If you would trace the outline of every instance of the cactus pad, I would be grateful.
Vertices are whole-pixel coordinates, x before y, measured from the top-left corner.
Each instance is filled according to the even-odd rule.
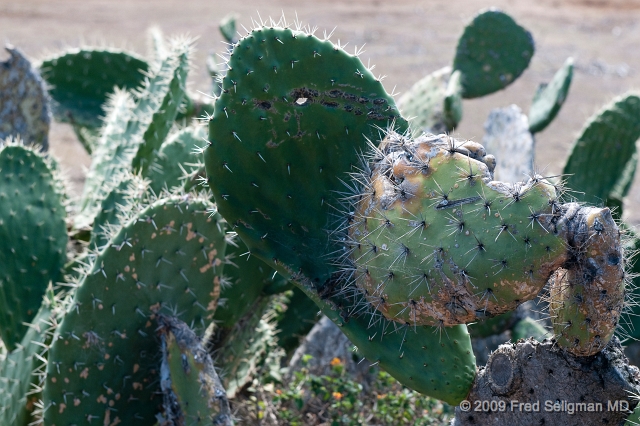
[[[184,186],[186,177],[193,174],[198,168],[202,158],[197,153],[205,143],[206,132],[202,126],[185,128],[170,136],[167,139],[161,146],[159,150],[147,172],[146,177],[151,180],[150,187],[155,193],[159,193],[164,189],[170,189],[176,186]]]
[[[0,329],[0,336],[9,350],[13,350],[22,339],[27,328],[24,323],[29,324],[37,313],[47,286],[61,278],[61,271],[66,261],[66,245],[68,240],[65,221],[65,209],[62,203],[63,197],[61,185],[55,174],[51,163],[32,149],[21,145],[8,142],[4,147],[0,147]]]
[[[531,34],[525,29],[519,25],[508,15],[498,10],[490,9],[478,14],[465,29],[458,43],[453,65],[453,69],[461,72],[462,94],[463,98],[473,98],[482,96],[495,92],[504,88],[514,81],[528,66],[534,52],[534,43]]]
[[[445,67],[428,75],[416,83],[400,98],[399,103],[403,116],[411,118],[411,124],[414,136],[418,136],[423,132],[436,133],[444,133],[452,131],[457,125],[462,115],[460,73],[456,72],[453,77],[451,67]]]
[[[609,208],[584,208],[579,210],[575,209],[578,226],[570,230],[569,244],[573,247],[571,260],[553,276],[549,298],[549,309],[553,322],[558,344],[577,356],[587,356],[596,354],[609,342],[614,333],[624,306],[625,286],[625,262],[623,249],[620,239],[620,232],[612,217]]]
[[[549,84],[541,84],[538,89],[533,99],[529,114],[530,132],[535,133],[543,130],[556,116],[564,102],[568,93],[572,78],[573,70],[573,58],[568,58],[565,62],[562,68],[558,70]]]
[[[563,172],[567,177],[567,185],[575,191],[575,195],[579,200],[602,205],[608,205],[607,201],[613,195],[620,200],[626,195],[635,170],[635,164],[628,161],[637,161],[636,152],[636,142],[640,137],[640,96],[635,93],[628,93],[615,99],[590,119],[572,148],[570,155],[565,165]]]
[[[330,215],[336,211],[339,195],[335,192],[344,188],[342,181],[358,162],[358,152],[365,149],[366,138],[375,139],[379,133],[375,126],[385,127],[395,119],[397,125],[404,125],[390,96],[357,57],[348,54],[328,41],[323,41],[302,31],[278,28],[261,28],[252,31],[235,46],[228,62],[229,70],[223,81],[223,92],[216,102],[214,115],[209,128],[211,145],[205,152],[205,163],[212,190],[221,213],[245,242],[252,254],[291,272],[300,271],[319,286],[328,280],[333,268],[328,265],[328,255],[340,249],[338,245],[330,243],[327,233]]]
[[[527,118],[518,106],[512,105],[507,107],[493,109],[484,125],[485,133],[482,142],[488,152],[498,154],[494,179],[510,183],[520,182],[528,176],[533,176],[534,150],[534,140],[529,130],[529,124]]]
[[[218,298],[226,243],[224,225],[218,215],[211,216],[206,210],[212,206],[205,201],[180,197],[159,200],[134,217],[111,240],[109,246],[102,251],[76,290],[75,297],[58,330],[50,351],[43,397],[46,409],[44,419],[46,424],[69,424],[81,419],[92,419],[98,423],[149,424],[152,420],[161,402],[153,397],[159,391],[158,374],[159,365],[155,318],[158,313],[173,313],[186,323],[204,329],[205,322],[212,319]]]
[[[188,326],[175,318],[160,316],[158,320],[161,326],[162,350],[161,385],[164,395],[165,420],[176,425],[210,425],[231,426],[233,422],[225,390],[217,374],[210,356],[204,348],[200,340]]]
[[[99,128],[102,124],[100,117],[104,115],[103,105],[116,86],[122,89],[133,89],[141,86],[149,69],[148,63],[136,55],[125,51],[85,48],[72,50],[44,60],[39,67],[43,77],[51,88],[50,93],[54,101],[54,113],[59,120],[66,121],[82,127]]]

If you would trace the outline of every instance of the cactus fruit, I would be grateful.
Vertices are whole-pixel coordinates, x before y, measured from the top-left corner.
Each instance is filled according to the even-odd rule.
[[[568,93],[572,78],[573,72],[573,58],[568,58],[562,67],[558,70],[549,84],[541,84],[534,96],[529,115],[529,129],[532,134],[542,131],[556,116],[564,102]]]
[[[5,47],[10,56],[8,60],[0,63],[0,99],[2,99],[2,107],[0,111],[0,140],[20,137],[24,143],[37,146],[43,151],[48,150],[48,135],[51,118],[50,101],[44,82],[38,72],[20,50],[9,46]]]
[[[415,136],[419,136],[422,131],[439,134],[452,131],[458,124],[462,116],[460,72],[452,73],[451,67],[445,67],[428,75],[413,85],[398,101],[403,116],[411,118],[411,123]]]
[[[162,344],[161,387],[164,394],[164,421],[169,425],[211,425],[232,426],[233,422],[226,393],[216,372],[211,358],[194,332],[185,324],[174,318],[159,315],[158,322],[160,326]]]
[[[588,121],[572,148],[563,171],[567,178],[567,183],[575,192],[575,197],[580,201],[609,205],[612,197],[621,200],[627,193],[635,171],[636,155],[636,142],[640,137],[640,122],[637,118],[640,114],[640,96],[635,93],[628,93],[614,99]]]
[[[457,141],[447,137],[427,135],[412,141],[396,133],[389,133],[380,145],[370,171],[363,172],[364,195],[356,206],[349,232],[354,249],[351,255],[357,285],[365,294],[367,299],[390,320],[419,325],[452,325],[470,322],[512,310],[521,303],[535,297],[551,275],[566,259],[564,242],[553,233],[553,204],[557,199],[555,187],[539,176],[533,176],[526,182],[510,186],[492,180],[491,169],[494,159],[487,157],[483,147],[477,143]]]
[[[453,64],[453,69],[461,72],[462,92],[462,98],[473,98],[483,96],[502,89],[514,81],[528,66],[534,52],[534,43],[531,34],[517,23],[508,15],[496,9],[490,9],[479,13],[465,29],[463,34],[459,40]]]
[[[580,356],[592,355],[600,351],[609,341],[614,333],[624,306],[625,288],[625,260],[618,227],[615,223],[608,208],[583,208],[579,210],[575,205],[568,215],[575,215],[578,225],[573,229],[569,228],[570,235],[569,244],[572,248],[572,257],[565,265],[566,270],[558,270],[553,277],[549,298],[549,311],[551,315],[558,344],[574,354]]]
[[[57,119],[68,122],[78,126],[96,129],[100,128],[102,124],[100,117],[104,114],[102,107],[107,100],[109,94],[113,92],[115,85],[121,89],[134,89],[142,85],[146,73],[150,71],[147,62],[141,58],[131,53],[118,50],[84,48],[69,51],[43,60],[39,67],[43,77],[50,87],[50,94],[54,101],[54,113]]]
[[[486,150],[491,153],[501,153],[498,157],[494,176],[495,180],[511,183],[521,182],[525,177],[533,175],[534,151],[534,140],[529,130],[529,124],[527,118],[518,106],[511,105],[504,108],[493,109],[484,125],[485,133],[482,143]]]
[[[157,390],[157,369],[155,353],[159,350],[155,335],[155,318],[158,313],[173,313],[187,323],[204,329],[204,322],[212,319],[218,298],[226,243],[225,227],[218,215],[211,216],[207,211],[211,205],[205,201],[185,196],[159,200],[136,215],[110,240],[110,244],[99,254],[75,291],[74,298],[59,327],[50,349],[43,395],[45,409],[44,420],[47,424],[67,424],[78,419],[89,419],[108,424],[119,421],[124,424],[149,423],[156,413],[153,397]]]
[[[53,163],[32,149],[12,141],[6,141],[3,147],[0,143],[0,333],[6,347],[11,351],[20,343],[29,323],[33,320],[42,302],[42,298],[49,283],[58,281],[63,267],[66,262],[66,246],[68,240],[65,221],[65,208],[63,204],[63,191]]]

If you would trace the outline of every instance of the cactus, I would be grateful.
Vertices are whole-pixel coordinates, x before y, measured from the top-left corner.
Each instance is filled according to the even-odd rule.
[[[534,52],[534,43],[531,34],[517,23],[508,15],[496,9],[490,9],[479,13],[465,29],[463,34],[459,40],[453,64],[453,70],[461,72],[462,92],[462,98],[473,98],[483,96],[502,89],[514,81],[528,66]]]
[[[43,151],[48,150],[48,136],[51,117],[49,98],[43,80],[38,72],[20,50],[7,45],[5,48],[10,55],[8,60],[0,63],[0,97],[3,102],[0,114],[0,140],[20,137],[26,144],[38,146]]]
[[[60,315],[60,310],[63,304],[50,290],[43,298],[41,307],[23,337],[18,347],[4,356],[0,355],[0,405],[0,423],[6,425],[27,425],[33,420],[31,414],[38,399],[33,397],[40,391],[38,378],[33,374],[42,374],[43,363],[41,358],[42,346],[50,342],[57,319]]]
[[[534,152],[534,140],[529,130],[529,124],[527,118],[515,104],[504,108],[498,108],[491,111],[484,126],[485,132],[482,142],[488,153],[500,153],[497,159],[495,174],[495,178],[505,182],[516,183],[533,174]]]
[[[20,343],[27,328],[37,313],[47,286],[61,278],[61,272],[66,260],[67,235],[61,183],[56,174],[55,165],[49,160],[30,148],[10,140],[0,147],[0,272],[0,335],[6,347],[11,351]]]
[[[518,322],[513,328],[512,333],[511,341],[515,343],[516,342],[521,339],[526,339],[532,336],[536,341],[541,341],[545,338],[551,334],[541,325],[536,321],[529,317],[526,317]]]
[[[76,220],[76,227],[80,228],[92,222],[102,201],[110,191],[117,176],[132,169],[138,170],[144,175],[148,170],[154,154],[159,148],[170,129],[177,114],[179,105],[184,95],[184,87],[188,63],[189,44],[183,41],[177,41],[172,48],[171,53],[151,76],[137,97],[134,108],[132,95],[126,92],[116,92],[108,104],[108,113],[99,143],[95,150],[94,160],[88,173],[80,206],[81,210]]]
[[[145,60],[131,53],[113,49],[82,48],[68,51],[45,59],[39,66],[42,76],[51,88],[49,92],[54,101],[54,116],[59,120],[73,124],[76,129],[98,130],[102,124],[100,117],[104,114],[103,107],[115,85],[121,89],[133,89],[141,86],[145,78],[145,74],[150,71],[149,66]],[[91,153],[94,147],[89,145],[87,151]],[[76,130],[77,133],[85,130]]]
[[[637,118],[640,114],[640,97],[634,93],[629,93],[616,98],[588,121],[572,148],[563,171],[567,178],[567,185],[575,191],[574,196],[581,201],[616,206],[626,194],[633,179],[637,160],[636,153],[636,142],[640,137],[640,122]]]
[[[43,393],[45,422],[61,424],[80,418],[89,418],[108,423],[118,420],[126,425],[135,421],[149,422],[155,414],[154,404],[141,404],[135,401],[151,401],[156,391],[157,369],[153,361],[157,348],[154,321],[158,313],[174,311],[185,322],[200,327],[212,319],[219,293],[225,246],[224,226],[217,215],[212,217],[205,211],[211,206],[203,201],[181,197],[159,200],[132,218],[110,241],[109,245],[97,257],[77,288],[73,301],[56,333],[57,337],[50,348],[46,380]],[[207,237],[201,233],[208,228]]]
[[[462,116],[460,72],[452,73],[451,67],[445,67],[428,75],[413,85],[398,101],[404,116],[412,118],[411,122],[415,137],[424,131],[432,133],[444,133],[453,130],[459,122]]]
[[[568,58],[565,62],[562,68],[558,70],[549,84],[541,84],[534,96],[529,114],[529,129],[532,134],[542,131],[556,116],[564,102],[568,93],[572,78],[573,72],[573,58]]]
[[[334,322],[342,324],[343,330],[365,356],[387,369],[407,385],[454,403],[462,399],[473,380],[475,365],[468,335],[463,326],[446,331],[451,340],[445,342],[429,328],[418,327],[410,342],[405,341],[406,327],[390,332],[389,323],[377,321],[371,313],[360,316],[353,314],[349,298],[334,294],[331,300],[322,300],[318,293],[329,294],[339,268],[328,261],[328,255],[341,252],[341,244],[328,239],[326,231],[329,216],[341,202],[342,181],[359,161],[358,150],[365,150],[366,137],[375,138],[377,131],[373,125],[385,126],[395,118],[398,126],[404,126],[404,121],[398,117],[392,100],[356,57],[347,54],[332,44],[300,31],[264,28],[255,30],[236,46],[228,64],[231,68],[223,82],[223,93],[216,103],[214,116],[210,124],[211,145],[205,152],[207,174],[220,212],[235,228],[253,255],[261,258],[287,276],[292,274],[298,284]],[[441,364],[428,362],[423,347],[445,345],[452,355]],[[255,77],[262,74],[271,75],[268,85]],[[307,81],[311,69],[316,75],[312,82]],[[255,120],[256,126],[246,126],[248,119]],[[297,200],[304,200],[305,209],[301,209]],[[446,364],[449,368],[444,373],[441,367]]]
[[[213,354],[214,363],[221,367],[220,375],[228,396],[232,399],[246,385],[252,380],[259,367],[265,360],[270,347],[275,340],[275,327],[273,321],[274,312],[272,305],[272,297],[259,297],[250,306],[248,312],[235,323],[230,331],[225,335],[223,340],[216,342],[212,341],[208,342],[209,351]]]
[[[391,132],[381,144],[367,180],[363,177],[365,192],[356,209],[350,231],[357,284],[370,302],[390,320],[423,325],[451,325],[475,321],[485,315],[493,316],[515,309],[519,304],[536,296],[552,273],[565,261],[564,242],[552,232],[553,204],[557,199],[555,187],[536,176],[518,185],[510,186],[494,181],[486,164],[484,148],[478,144],[433,136],[410,140]]]
[[[164,419],[172,424],[210,424],[228,426],[233,424],[230,409],[225,390],[215,370],[211,358],[194,332],[184,323],[170,317],[159,316],[158,321],[161,327],[162,349],[161,386],[164,393]]]
[[[219,29],[222,35],[227,42],[231,44],[237,42],[236,26],[237,14],[231,13],[221,19],[219,25]]]
[[[154,157],[146,175],[151,181],[150,186],[151,190],[158,194],[165,189],[170,189],[177,186],[182,187],[185,185],[185,175],[190,175],[198,169],[199,165],[199,157],[197,156],[201,146],[205,145],[204,139],[206,134],[203,127],[199,126],[192,126],[181,130],[169,136],[161,146],[157,153]]]

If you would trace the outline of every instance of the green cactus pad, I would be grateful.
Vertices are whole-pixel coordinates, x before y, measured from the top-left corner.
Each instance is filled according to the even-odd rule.
[[[57,331],[57,337],[49,351],[49,360],[43,398],[46,409],[44,416],[45,424],[69,424],[81,419],[91,419],[97,423],[148,424],[152,422],[161,402],[153,397],[158,392],[159,344],[155,335],[157,325],[154,320],[158,313],[174,314],[187,323],[204,330],[205,322],[212,319],[218,298],[226,244],[225,227],[220,217],[206,212],[211,206],[207,201],[177,197],[157,201],[137,215],[123,227],[99,255],[77,289],[72,303]]]
[[[145,175],[155,155],[160,148],[173,125],[174,121],[177,117],[186,93],[186,80],[189,67],[189,58],[191,51],[191,43],[187,40],[177,40],[172,43],[167,59],[161,63],[156,76],[149,81],[138,95],[138,99],[133,116],[134,120],[128,123],[130,135],[143,136],[138,145],[136,154],[132,161],[133,169]]]
[[[7,142],[5,146],[0,148],[0,336],[9,350],[14,350],[28,328],[24,323],[30,323],[38,311],[46,288],[50,282],[57,282],[61,277],[61,272],[66,262],[66,251],[67,237],[62,189],[51,162],[33,150],[22,145]]]
[[[95,218],[93,225],[89,247],[92,249],[98,249],[103,247],[108,243],[111,236],[121,225],[120,220],[125,212],[131,208],[133,203],[143,203],[147,195],[148,187],[148,182],[136,175],[130,174],[125,174],[119,178],[119,183],[117,183],[107,197],[102,201],[99,212]]]
[[[100,140],[95,150],[92,163],[88,172],[80,205],[81,210],[76,220],[75,227],[79,228],[90,225],[99,209],[101,201],[108,195],[119,176],[132,170],[146,171],[156,150],[159,149],[173,123],[184,94],[184,82],[188,65],[188,57],[189,45],[185,43],[177,43],[171,51],[169,56],[160,64],[137,95],[135,104],[131,93],[118,91],[110,98],[107,108],[108,112],[103,128]]]
[[[629,93],[616,98],[590,119],[581,134],[572,147],[570,155],[564,167],[563,173],[567,176],[567,186],[573,190],[573,194],[578,200],[601,205],[608,205],[608,199],[613,195],[620,200],[626,195],[635,170],[635,165],[629,165],[628,161],[637,161],[636,152],[636,142],[640,137],[640,96],[635,93]]]
[[[550,336],[550,332],[545,329],[539,322],[532,319],[533,318],[526,317],[518,322],[513,328],[512,333],[511,341],[515,343],[521,339],[526,339],[532,336],[536,341],[541,341]]]
[[[34,390],[33,386],[38,386],[38,379],[34,376],[34,372],[39,371],[43,367],[42,362],[38,357],[42,351],[42,346],[48,343],[53,333],[51,327],[53,317],[57,315],[56,309],[59,304],[51,294],[47,294],[37,314],[30,325],[18,348],[8,354],[0,355],[0,424],[7,425],[25,426],[35,420],[31,414],[34,408],[33,403],[33,395],[27,395]]]
[[[2,101],[2,107],[0,111],[0,140],[6,139],[10,137],[20,137],[22,141],[30,145],[36,145],[45,152],[48,148],[48,136],[51,118],[50,101],[44,82],[38,72],[20,50],[10,47],[5,47],[10,56],[6,62],[0,62],[0,97]]]
[[[620,232],[608,208],[585,208],[576,213],[580,224],[571,243],[577,250],[573,251],[572,261],[565,265],[566,269],[558,270],[552,279],[549,298],[549,309],[558,345],[578,356],[588,356],[596,354],[608,344],[616,329],[624,306],[625,288],[625,265],[624,252],[620,237]]]
[[[344,189],[343,182],[358,163],[358,153],[366,148],[366,137],[375,140],[378,136],[377,126],[386,127],[395,119],[397,125],[405,126],[404,120],[399,117],[392,99],[357,57],[348,54],[328,41],[322,41],[301,31],[277,28],[263,28],[252,31],[235,46],[227,64],[230,68],[223,82],[223,92],[216,102],[214,115],[209,124],[209,138],[212,145],[205,150],[205,163],[211,188],[221,213],[234,227],[251,252],[273,266],[280,265],[290,271],[300,271],[317,285],[325,283],[335,268],[328,264],[328,256],[340,250],[340,245],[330,242],[327,232],[330,215],[336,212],[340,197],[336,192]]]
[[[422,132],[439,133],[447,133],[451,131],[457,126],[462,114],[461,97],[460,73],[456,72],[453,78],[451,67],[445,67],[428,75],[416,83],[398,100],[403,116],[411,118],[411,124],[414,136],[419,136]]]
[[[413,141],[395,133],[389,133],[383,142],[369,172],[363,173],[364,195],[356,207],[350,233],[352,250],[351,257],[356,283],[369,301],[390,320],[417,325],[450,325],[466,323],[513,310],[520,304],[535,297],[555,270],[563,264],[567,256],[564,241],[554,233],[554,206],[557,202],[555,187],[537,175],[524,182],[512,185],[494,181],[485,162],[493,163],[481,145],[469,141],[461,142],[445,136],[426,135]]]
[[[495,92],[504,88],[514,81],[527,68],[534,53],[534,43],[531,34],[525,29],[519,25],[508,15],[498,10],[490,9],[478,14],[466,28],[459,40],[452,68],[461,72],[462,76],[462,97],[467,98],[473,98],[482,96]]]
[[[294,287],[290,290],[291,294],[286,296],[286,310],[278,315],[276,324],[278,345],[286,351],[287,355],[291,355],[299,346],[301,341],[311,330],[320,318],[318,314],[319,310],[317,306],[303,291],[296,287]]]
[[[184,323],[174,318],[161,316],[159,320],[161,327],[162,348],[161,385],[164,395],[164,417],[170,424],[231,426],[233,423],[231,413],[225,391],[217,374],[210,356],[204,348],[200,340],[192,330]]]
[[[198,152],[202,146],[206,145],[205,141],[206,133],[205,129],[201,126],[195,126],[183,129],[168,137],[161,147],[154,159],[152,164],[148,169],[146,176],[150,181],[150,187],[155,193],[159,193],[164,189],[170,189],[176,186],[184,186],[186,177],[191,175],[198,169],[199,165],[202,161]]]
[[[233,43],[237,42],[238,36],[236,32],[236,24],[237,16],[235,13],[231,13],[222,18],[219,24],[219,29],[221,33],[225,39],[228,43]]]
[[[75,124],[82,127],[99,128],[102,124],[101,118],[104,114],[103,105],[116,86],[122,89],[133,89],[141,86],[149,69],[147,62],[133,53],[117,50],[85,48],[74,49],[46,59],[41,63],[40,68],[43,77],[50,87],[50,94],[54,101],[54,113],[57,119]]]
[[[223,340],[213,345],[214,361],[219,368],[224,387],[229,398],[233,398],[247,383],[251,382],[256,374],[261,363],[265,360],[270,347],[275,341],[275,327],[272,320],[274,315],[270,297],[261,297],[256,300],[246,314],[237,322]]]
[[[549,84],[541,84],[538,89],[533,99],[529,114],[529,128],[531,133],[541,132],[554,119],[562,106],[567,96],[572,79],[573,69],[573,58],[568,58],[565,62],[562,68],[558,70]]]
[[[484,338],[502,333],[503,332],[508,329],[509,325],[513,323],[514,310],[491,318],[489,318],[477,321],[476,323],[468,324],[468,331],[472,338]]]
[[[263,294],[265,288],[281,278],[275,271],[261,260],[254,256],[248,256],[248,249],[242,241],[237,241],[237,247],[230,246],[227,248],[228,262],[225,268],[225,276],[228,283],[222,287],[219,305],[214,316],[217,327],[228,332],[243,317],[254,308],[254,304]]]

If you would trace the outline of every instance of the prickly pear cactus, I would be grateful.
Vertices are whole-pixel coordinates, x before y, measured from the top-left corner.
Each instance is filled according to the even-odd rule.
[[[579,218],[577,229],[571,229],[572,237],[571,246],[577,248],[571,252],[573,257],[563,269],[556,272],[551,285],[549,300],[549,311],[553,320],[555,333],[559,345],[578,356],[594,355],[608,343],[615,331],[624,306],[625,288],[625,260],[618,227],[615,223],[608,208],[584,208],[579,211],[576,207],[573,213]]]
[[[278,28],[259,28],[246,35],[234,49],[227,64],[230,68],[223,82],[223,92],[216,103],[214,116],[210,123],[209,138],[212,144],[205,153],[207,175],[221,214],[228,219],[253,254],[272,264],[286,265],[291,273],[302,268],[310,279],[319,286],[328,280],[332,269],[326,266],[326,255],[341,248],[338,244],[327,244],[326,230],[329,214],[335,211],[339,197],[335,192],[344,186],[341,182],[358,162],[358,151],[365,149],[367,137],[373,140],[379,136],[376,126],[385,127],[395,119],[400,126],[405,122],[398,115],[393,101],[381,85],[356,57],[348,54],[328,41],[323,41],[302,31]]]
[[[4,145],[0,144],[0,334],[8,350],[14,350],[27,330],[27,326],[34,318],[41,304],[43,295],[50,282],[56,283],[61,277],[61,272],[66,260],[67,237],[62,187],[52,162],[32,149],[8,140]]]
[[[76,227],[80,228],[91,223],[98,211],[101,202],[111,190],[118,176],[133,169],[145,175],[153,159],[173,124],[184,95],[190,45],[184,41],[177,41],[172,47],[169,55],[152,74],[136,97],[135,104],[132,93],[118,91],[109,99],[108,112],[100,139],[90,168],[88,172],[80,205],[80,213],[76,219]]]
[[[530,131],[532,134],[544,130],[547,126],[556,116],[564,102],[567,96],[571,82],[573,73],[573,58],[568,58],[565,62],[562,68],[557,71],[550,83],[540,85],[533,99],[529,114]]]
[[[158,201],[130,219],[97,257],[77,289],[72,303],[57,331],[56,337],[50,349],[43,398],[45,407],[44,420],[46,424],[69,424],[81,419],[90,419],[99,423],[146,424],[152,421],[157,411],[154,396],[159,389],[156,329],[156,316],[160,313],[174,314],[187,323],[202,329],[213,317],[218,298],[226,243],[225,226],[220,217],[207,211],[211,206],[208,202],[188,197],[175,197]]]
[[[413,85],[398,101],[404,117],[411,119],[411,124],[415,136],[419,136],[422,131],[436,134],[450,132],[456,127],[462,117],[460,72],[452,73],[451,67],[445,67],[428,75]]]
[[[43,60],[40,66],[40,73],[51,88],[50,93],[54,101],[54,112],[57,119],[75,124],[82,127],[97,129],[103,125],[100,117],[104,115],[103,105],[116,86],[122,89],[134,89],[141,86],[149,69],[148,62],[133,53],[111,49],[82,48],[71,50]]]
[[[61,301],[51,293],[44,296],[42,306],[29,326],[18,347],[4,356],[0,355],[0,416],[0,423],[4,425],[26,425],[31,423],[34,419],[31,414],[35,408],[34,397],[39,391],[39,378],[43,373],[43,359],[40,355],[44,346],[50,342],[56,322],[60,315]]]
[[[610,204],[613,199],[621,201],[628,191],[634,175],[637,161],[636,150],[636,142],[640,137],[640,122],[637,118],[640,114],[640,96],[636,93],[628,93],[614,99],[588,121],[572,148],[570,155],[562,173],[567,176],[567,186],[574,190],[575,197],[580,201],[613,206],[619,203]]]
[[[2,102],[2,108],[0,112],[0,140],[20,137],[24,143],[38,146],[40,150],[44,151],[48,150],[48,135],[51,118],[50,101],[44,82],[38,72],[20,50],[8,46],[4,47],[11,56],[8,60],[0,63],[0,98]]]
[[[534,43],[531,34],[525,29],[519,25],[508,15],[496,9],[490,9],[479,13],[465,29],[463,34],[459,40],[453,65],[453,69],[461,72],[462,94],[463,98],[473,98],[483,96],[505,88],[517,78],[528,66],[534,52]]]
[[[370,301],[387,319],[414,325],[451,325],[465,323],[513,310],[520,304],[535,297],[551,275],[566,259],[564,243],[553,231],[554,203],[558,202],[555,186],[535,175],[526,182],[514,185],[493,181],[490,170],[485,161],[486,152],[481,145],[471,142],[462,142],[443,136],[424,136],[413,141],[395,133],[389,133],[374,156],[371,170],[365,170],[360,179],[364,184],[364,195],[357,203],[350,231],[351,243],[354,248],[351,256],[357,285]]]
[[[192,126],[180,130],[173,134],[168,136],[166,141],[162,145],[154,157],[146,175],[150,181],[150,187],[154,192],[158,194],[163,190],[169,190],[177,186],[184,186],[186,177],[194,173],[199,166],[200,162],[201,147],[207,145],[204,141],[206,134],[205,128],[201,126]]]
[[[209,136],[212,145],[204,152],[207,174],[221,213],[232,224],[253,255],[266,261],[287,278],[291,276],[308,297],[312,298],[324,313],[338,324],[364,357],[377,363],[404,384],[419,391],[455,404],[466,396],[475,375],[475,361],[466,327],[461,326],[439,331],[428,327],[400,327],[376,316],[354,289],[339,290],[340,267],[331,261],[344,252],[343,244],[327,232],[341,227],[345,217],[339,217],[337,209],[343,201],[344,182],[348,181],[367,145],[367,138],[378,141],[380,129],[394,122],[403,129],[406,122],[397,114],[393,100],[358,59],[327,41],[323,41],[303,31],[278,28],[258,28],[242,39],[234,49],[228,64],[231,68],[223,82],[223,93],[216,103]],[[435,361],[428,355],[431,348],[441,349],[447,356]],[[270,76],[268,82],[262,79],[263,74]]]
[[[164,393],[164,407],[163,420],[172,425],[210,425],[233,426],[232,416],[225,390],[217,374],[210,356],[204,348],[199,338],[186,324],[172,317],[160,316],[158,320],[160,325],[162,342],[161,387]]]

